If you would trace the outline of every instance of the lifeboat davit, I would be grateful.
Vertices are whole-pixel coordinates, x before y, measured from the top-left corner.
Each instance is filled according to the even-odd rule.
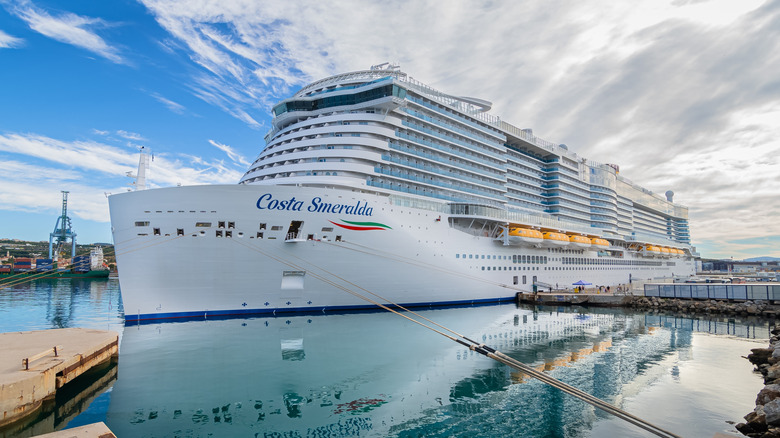
[[[565,246],[569,245],[570,241],[569,236],[563,233],[551,232],[547,232],[543,234],[544,243],[549,246]]]
[[[511,228],[509,231],[509,242],[519,243],[538,244],[543,242],[544,238],[543,233],[539,231],[526,228]]]
[[[576,235],[569,235],[569,239],[571,246],[582,248],[590,248],[592,243],[590,239],[584,236]]]
[[[592,245],[603,248],[608,248],[610,245],[609,241],[599,238],[592,238],[591,241]]]

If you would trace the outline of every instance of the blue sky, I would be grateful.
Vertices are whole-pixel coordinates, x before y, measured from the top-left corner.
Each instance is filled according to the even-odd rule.
[[[152,185],[235,183],[262,148],[271,106],[312,80],[392,60],[413,77],[450,94],[480,97],[494,103],[492,114],[548,140],[569,145],[570,150],[595,161],[620,165],[622,175],[655,192],[675,191],[675,200],[689,207],[693,243],[704,257],[780,256],[780,195],[780,80],[780,1],[743,0],[611,2],[582,0],[481,2],[458,1],[334,2],[204,0],[82,1],[0,1],[0,237],[46,241],[60,212],[61,190],[69,190],[69,212],[80,243],[111,241],[106,194],[127,190],[141,145],[155,155],[149,177]]]

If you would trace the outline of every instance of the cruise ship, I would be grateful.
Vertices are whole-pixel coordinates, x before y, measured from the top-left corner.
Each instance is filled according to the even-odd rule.
[[[142,154],[136,190],[108,197],[126,322],[163,318],[292,312],[310,312],[375,308],[379,304],[400,304],[405,306],[464,305],[512,300],[519,291],[572,288],[574,283],[616,287],[641,281],[694,274],[696,250],[690,245],[687,207],[673,203],[671,190],[661,197],[621,176],[617,165],[597,163],[575,154],[565,145],[548,142],[489,113],[490,101],[447,94],[417,81],[393,65],[381,64],[370,69],[337,75],[311,83],[273,108],[273,127],[265,137],[266,146],[237,184],[144,189],[143,171],[148,162]]]

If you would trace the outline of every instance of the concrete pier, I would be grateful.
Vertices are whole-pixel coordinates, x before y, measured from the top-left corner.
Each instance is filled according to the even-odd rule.
[[[0,427],[16,422],[36,412],[47,402],[53,400],[56,392],[61,387],[95,366],[105,362],[116,356],[118,352],[118,336],[117,332],[74,328],[38,331],[18,332],[0,334],[0,410]]]
[[[578,293],[564,292],[549,292],[527,293],[521,292],[517,294],[517,302],[524,303],[546,305],[581,305],[612,306],[623,306],[630,302],[631,296],[607,293],[585,292]]]
[[[42,435],[38,435],[38,438],[116,438],[112,431],[102,422],[101,422],[83,426],[62,431],[54,432]]]

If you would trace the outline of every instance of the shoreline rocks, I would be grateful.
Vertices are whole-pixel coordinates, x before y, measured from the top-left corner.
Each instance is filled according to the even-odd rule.
[[[737,430],[749,437],[766,438],[780,437],[780,327],[776,327],[771,330],[770,346],[766,348],[753,348],[747,358],[764,377],[765,387],[757,394],[755,410],[744,416],[746,423],[740,423],[735,426]]]
[[[734,315],[747,316],[757,316],[767,318],[776,318],[780,313],[780,307],[760,300],[739,302],[731,302],[724,300],[699,300],[635,296],[634,295],[628,304],[629,307],[640,309],[648,309],[689,313],[712,314]]]

